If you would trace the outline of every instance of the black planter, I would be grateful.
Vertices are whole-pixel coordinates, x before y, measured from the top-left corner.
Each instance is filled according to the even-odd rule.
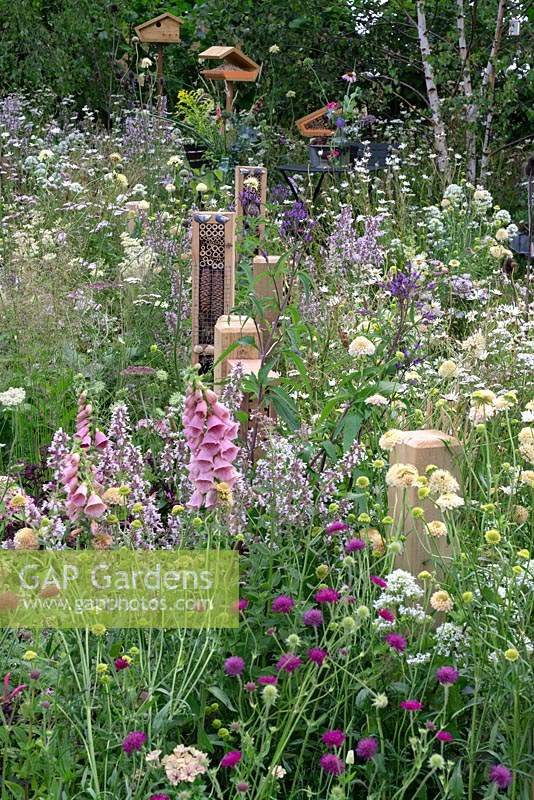
[[[195,144],[184,144],[183,147],[189,164],[193,169],[209,167],[210,163],[210,160],[206,154],[206,146]]]

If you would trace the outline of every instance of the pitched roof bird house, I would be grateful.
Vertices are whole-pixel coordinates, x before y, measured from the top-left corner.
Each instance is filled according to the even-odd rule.
[[[222,63],[218,65],[207,69],[201,70],[201,74],[205,77],[214,80],[239,81],[256,81],[260,70],[260,66],[236,47],[224,46],[213,46],[199,54],[199,58],[204,59],[221,61]]]
[[[252,82],[256,80],[259,74],[260,66],[236,47],[224,46],[213,46],[199,54],[199,58],[223,62],[213,67],[201,70],[201,74],[208,79],[225,81],[226,103],[226,111],[231,112],[233,108],[234,96],[234,82]]]
[[[302,136],[309,137],[329,137],[335,134],[335,130],[333,125],[327,114],[328,106],[323,107],[297,120],[296,124]]]
[[[142,43],[155,43],[159,44],[180,43],[180,30],[183,20],[168,12],[166,12],[158,16],[143,23],[135,28],[136,33]]]

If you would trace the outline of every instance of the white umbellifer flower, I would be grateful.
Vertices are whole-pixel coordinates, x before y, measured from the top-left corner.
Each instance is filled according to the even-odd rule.
[[[521,483],[529,486],[534,489],[534,470],[525,470],[520,473],[520,481]]]
[[[349,344],[349,354],[352,356],[363,356],[372,355],[375,353],[376,349],[375,345],[366,337],[362,336],[358,336]]]
[[[442,378],[452,378],[458,376],[459,369],[455,362],[451,360],[445,360],[440,366],[438,370],[438,375]]]
[[[146,200],[142,200],[138,202],[138,210],[147,211],[148,211],[150,207],[150,203]]]
[[[45,149],[41,150],[38,156],[38,160],[41,162],[47,161],[51,159],[51,157],[52,159],[54,154],[52,150],[48,149]]]
[[[418,653],[413,656],[408,656],[406,659],[406,663],[409,665],[420,665],[428,663],[431,659],[433,655],[429,652],[424,653]]]
[[[495,239],[496,238],[498,242],[503,242],[508,241],[509,237],[508,229],[504,228],[500,228],[496,231],[495,235]]]
[[[388,486],[399,487],[409,487],[415,485],[419,478],[419,474],[417,469],[414,465],[398,463],[392,465],[386,474],[386,483]]]
[[[6,391],[0,394],[0,404],[6,408],[14,408],[24,403],[27,394],[23,388],[17,388],[11,387]]]
[[[173,155],[168,159],[167,164],[169,166],[173,166],[180,165],[183,163],[183,159],[178,155]]]
[[[380,448],[389,451],[393,450],[394,447],[402,442],[405,436],[403,432],[397,429],[390,429],[381,436],[379,440],[379,444]]]
[[[380,406],[384,406],[388,404],[388,399],[382,395],[377,393],[370,396],[364,402],[369,405]]]
[[[491,193],[481,187],[477,187],[473,195],[473,201],[476,208],[481,211],[486,211],[493,206],[493,199]]]
[[[494,220],[501,225],[509,226],[511,220],[511,216],[509,212],[505,209],[500,209],[495,215]]]
[[[436,505],[442,510],[452,510],[464,506],[465,502],[463,498],[456,494],[452,492],[448,492],[440,496],[436,501]]]
[[[280,47],[276,44],[270,46],[268,52],[271,54],[278,54],[280,51]]]
[[[463,662],[470,645],[470,638],[468,633],[461,627],[451,622],[445,622],[437,628],[435,633],[436,643],[435,650],[437,654],[447,657],[452,657],[459,662]]]

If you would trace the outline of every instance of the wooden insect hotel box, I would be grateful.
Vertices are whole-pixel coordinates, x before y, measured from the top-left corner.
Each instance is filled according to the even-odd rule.
[[[180,30],[182,23],[181,19],[168,12],[162,14],[134,28],[140,41],[144,43],[171,44],[180,42]]]
[[[201,74],[205,77],[214,80],[224,80],[229,82],[240,81],[255,81],[259,75],[260,66],[250,58],[243,53],[239,48],[227,46],[213,46],[199,54],[199,58],[203,59],[221,61],[222,63],[207,69],[201,70]]]
[[[311,113],[297,120],[296,124],[302,136],[307,137],[331,137],[335,132],[333,125],[327,114],[328,109],[325,105],[324,107]]]
[[[235,278],[235,212],[197,213],[193,215],[192,228],[192,364],[200,363],[202,372],[208,371],[213,364],[214,344],[214,327],[220,317],[229,313],[234,304]]]

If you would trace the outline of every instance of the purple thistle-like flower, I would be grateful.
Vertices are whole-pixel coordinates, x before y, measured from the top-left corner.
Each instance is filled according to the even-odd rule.
[[[325,530],[328,535],[331,535],[341,531],[347,530],[350,527],[345,523],[339,520],[337,520],[327,525]]]
[[[368,737],[360,740],[356,748],[356,752],[357,756],[363,760],[369,760],[373,758],[376,754],[378,749],[378,743],[376,739],[372,737]]]
[[[371,582],[383,589],[387,588],[387,582],[383,579],[377,576],[370,576],[370,578]]]
[[[450,743],[455,740],[454,739],[454,738],[450,732],[443,730],[439,730],[436,734],[436,739],[444,743]]]
[[[340,596],[338,592],[333,589],[329,587],[326,587],[318,590],[314,597],[316,601],[321,604],[325,604],[336,603],[339,599]]]
[[[406,649],[407,645],[407,641],[402,635],[395,633],[390,633],[383,638],[390,647],[398,652],[402,652]]]
[[[323,770],[328,773],[336,776],[341,774],[345,771],[345,766],[343,760],[334,754],[327,753],[322,756],[320,760],[320,765]]]
[[[399,706],[405,710],[410,711],[418,711],[423,709],[423,705],[420,701],[414,700],[407,700],[400,702]]]
[[[279,671],[284,671],[288,673],[291,673],[300,667],[302,663],[302,661],[300,657],[292,653],[282,654],[276,665],[276,666]]]
[[[361,539],[353,538],[345,542],[345,551],[348,553],[356,552],[365,549],[366,545],[365,541]]]
[[[437,669],[436,674],[436,678],[441,685],[448,686],[455,684],[459,678],[459,673],[454,667],[448,666],[444,666]]]
[[[132,752],[141,750],[147,740],[147,737],[145,733],[141,731],[134,731],[127,734],[123,741],[122,745],[123,751],[127,754],[131,754]]]
[[[328,655],[327,651],[321,648],[310,648],[307,653],[308,659],[319,666],[321,666]]]
[[[230,751],[224,755],[219,763],[221,767],[230,768],[234,768],[240,761],[242,757],[241,751]]]
[[[332,729],[324,732],[322,736],[322,742],[328,747],[341,747],[346,739],[346,734],[342,730],[338,729]]]
[[[321,610],[313,608],[303,613],[302,619],[304,624],[313,627],[318,627],[323,624],[324,618]]]
[[[394,622],[395,618],[395,617],[394,613],[390,611],[391,610],[385,608],[381,608],[380,610],[379,608],[378,614],[381,618],[388,622]]]
[[[231,656],[225,660],[224,665],[224,669],[225,673],[229,676],[241,676],[244,670],[245,666],[245,662],[241,657],[237,656]]]
[[[282,613],[287,614],[293,609],[295,605],[295,601],[291,596],[287,595],[280,595],[273,600],[272,605],[272,611],[276,613]]]
[[[513,780],[512,771],[505,766],[500,764],[498,765],[493,765],[490,769],[489,775],[490,779],[498,788],[503,790],[508,788],[511,784]]]
[[[149,799],[150,800],[171,800],[169,795],[164,793],[156,793],[158,794],[151,795]]]
[[[259,684],[266,685],[276,685],[278,682],[278,678],[275,676],[267,675],[269,676],[262,676],[258,677],[257,681]]]

